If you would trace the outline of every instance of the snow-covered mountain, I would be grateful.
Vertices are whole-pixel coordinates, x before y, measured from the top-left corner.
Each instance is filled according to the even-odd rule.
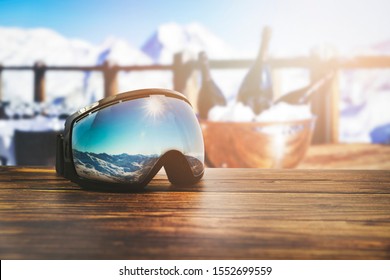
[[[41,61],[50,66],[64,66],[71,65],[76,66],[99,65],[108,60],[119,65],[142,65],[151,64],[152,60],[144,53],[131,45],[126,40],[112,37],[108,38],[100,45],[94,45],[81,40],[67,38],[52,30],[43,28],[35,29],[7,28],[0,27],[0,63],[6,66],[33,65],[36,61]],[[60,97],[64,97],[75,106],[83,106],[95,100],[103,97],[103,84],[101,73],[89,72],[83,72],[47,71],[46,76],[46,96],[49,101]],[[31,101],[33,97],[33,76],[31,71],[3,71],[3,94],[5,99]],[[139,87],[140,79],[128,73],[119,72],[119,90],[127,90]]]
[[[119,65],[142,65],[155,63],[170,64],[175,52],[184,52],[187,59],[196,57],[199,51],[204,50],[212,59],[224,59],[239,58],[240,54],[206,28],[199,24],[179,25],[174,23],[160,25],[152,36],[147,39],[141,50],[131,45],[128,40],[121,38],[109,37],[100,44],[96,45],[77,39],[68,38],[52,30],[43,28],[29,29],[0,27],[0,65],[31,65],[38,60],[51,66],[81,65],[98,65],[108,60]],[[341,72],[341,122],[340,136],[343,141],[369,141],[369,132],[376,126],[390,122],[390,111],[385,109],[381,104],[389,104],[390,70],[369,70],[350,70]],[[103,80],[100,72],[83,72],[47,71],[46,76],[46,95],[49,102],[61,98],[76,108],[81,107],[103,97]],[[33,71],[3,71],[2,75],[3,99],[12,101],[16,100],[31,101],[33,97]],[[168,71],[148,71],[144,72],[119,72],[119,91],[150,87],[159,87],[172,88],[172,73]],[[229,100],[234,98],[247,69],[237,70],[212,70],[212,76]],[[309,82],[308,71],[291,69],[274,72],[275,86],[283,93],[305,85]],[[387,40],[374,45],[361,48],[351,52],[355,55],[362,54],[390,54],[390,41]],[[191,79],[193,95],[196,95],[200,81],[195,74]],[[378,107],[382,109],[381,113],[366,113],[379,111]],[[189,95],[192,102],[197,101]],[[375,100],[381,100],[379,106]]]
[[[174,23],[168,23],[159,26],[153,35],[145,43],[142,48],[143,51],[152,58],[155,63],[169,64],[172,63],[173,55],[178,52],[184,52],[187,59],[192,58],[197,58],[198,53],[201,51],[206,51],[209,57],[216,59],[227,59],[237,57],[238,53],[222,40],[199,23],[192,23],[184,26]]]
[[[42,61],[49,65],[89,65],[94,62],[93,46],[84,41],[68,39],[53,31],[48,29],[31,29],[9,28],[0,28],[0,61],[4,66],[11,65],[32,65],[37,61]],[[3,93],[5,99],[14,100],[32,100],[33,94],[33,76],[31,71],[3,71]],[[82,89],[84,73],[79,72],[63,74],[55,73],[48,73],[46,86],[48,98],[69,94],[78,89]]]
[[[161,25],[157,30],[147,41],[141,51],[122,38],[109,37],[97,46],[82,40],[68,38],[52,30],[43,28],[29,29],[0,27],[0,63],[4,65],[33,65],[36,61],[41,61],[50,66],[60,66],[73,65],[77,66],[90,65],[100,65],[106,60],[119,65],[146,65],[154,63],[170,64],[175,53],[183,51],[186,59],[195,58],[200,50],[204,50],[213,58],[230,58],[238,55],[235,51],[215,35],[199,24],[194,23],[186,26],[171,23]],[[83,72],[47,71],[46,76],[46,95],[48,102],[57,98],[64,98],[75,107],[80,107],[103,97],[103,81],[100,72]],[[119,92],[148,87],[157,87],[172,88],[172,73],[168,71],[148,71],[144,72],[119,72],[118,77]],[[6,100],[12,100],[31,101],[33,97],[33,76],[31,71],[3,71],[3,95]],[[226,91],[237,86],[230,83],[238,84],[241,75],[234,79],[235,74],[230,75],[233,79],[225,78],[229,73],[225,72],[221,75],[216,73],[216,79]]]
[[[143,155],[130,155],[126,154],[114,155],[109,155],[105,153],[100,153],[98,154],[73,150],[73,154],[75,162],[75,167],[78,174],[90,179],[101,180],[109,182],[140,182],[154,166],[158,159],[156,155],[147,156]]]
[[[196,60],[200,51],[205,51],[210,59],[232,59],[244,56],[234,49],[205,27],[198,23],[193,23],[186,25],[180,25],[176,23],[161,24],[149,39],[148,39],[142,47],[142,49],[155,63],[168,64],[172,64],[174,53],[182,52],[184,61],[192,60]],[[228,99],[232,99],[237,92],[238,88],[247,69],[231,69],[227,70],[212,70],[212,75],[214,80]],[[198,92],[200,83],[200,77],[195,74],[189,80],[189,85],[187,94],[192,103],[196,102],[196,98],[192,98]]]
[[[120,38],[108,37],[102,44],[98,46],[98,53],[96,61],[93,65],[99,65],[107,61],[119,65],[148,65],[153,64],[153,60],[145,53],[129,44],[126,40]],[[151,88],[155,87],[170,88],[172,87],[172,73],[168,72],[158,71],[130,72],[124,72],[122,71],[118,73],[118,88],[119,92],[127,91],[142,88]],[[89,88],[93,87],[95,92],[99,90],[102,91],[102,80],[96,77],[89,82],[92,83]],[[100,96],[103,96],[103,92],[101,92]],[[99,75],[97,72],[95,75]]]
[[[161,25],[140,50],[133,46],[126,40],[122,38],[109,37],[97,46],[82,40],[68,38],[52,30],[43,28],[29,29],[0,27],[0,63],[4,65],[33,65],[36,61],[41,61],[50,66],[60,66],[73,65],[77,66],[90,65],[100,65],[106,60],[121,65],[146,65],[154,63],[168,64],[172,62],[173,55],[177,52],[183,52],[186,59],[196,59],[198,51],[205,50],[211,58],[219,59],[237,57],[237,52],[215,35],[199,24],[195,23],[184,26],[173,23]],[[47,71],[46,76],[46,97],[49,102],[57,98],[64,99],[74,107],[81,107],[103,97],[103,82],[101,73],[95,72]],[[143,72],[118,72],[118,82],[119,92],[148,87],[157,87],[172,88],[172,73],[168,71],[147,71]],[[33,75],[31,71],[3,71],[3,95],[6,100],[32,101],[33,96]],[[221,70],[214,73],[215,79],[227,96],[233,95],[246,70],[235,70],[229,71]],[[196,75],[193,84],[198,84]]]
[[[105,39],[101,45],[97,46],[98,52],[98,57],[94,64],[102,64],[106,60],[118,65],[147,65],[152,63],[152,60],[145,54],[143,52],[132,46],[125,40],[121,38],[117,38],[112,36]]]
[[[32,65],[36,60],[41,60],[50,65],[60,65],[74,63],[77,65],[87,65],[94,62],[93,46],[84,41],[66,38],[53,30],[41,28],[32,29],[10,28],[0,27],[0,60],[3,65]]]
[[[73,150],[73,155],[75,163],[75,167],[78,174],[84,177],[94,180],[103,180],[107,182],[127,183],[131,182],[138,183],[144,179],[149,172],[156,164],[160,157],[157,155],[143,155],[139,154],[135,155],[130,155],[125,153],[116,155],[110,155],[106,153],[100,153],[82,152],[77,150]],[[203,163],[196,158],[187,155],[186,158],[194,174],[200,174],[203,170]]]

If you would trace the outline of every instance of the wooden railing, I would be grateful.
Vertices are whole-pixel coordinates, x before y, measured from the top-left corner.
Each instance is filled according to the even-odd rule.
[[[174,56],[174,63],[170,65],[139,65],[119,66],[106,61],[104,64],[95,66],[48,66],[41,62],[37,62],[32,66],[4,66],[0,65],[0,101],[2,96],[2,72],[6,70],[9,71],[27,71],[25,70],[33,71],[34,75],[34,82],[33,86],[34,90],[34,101],[41,102],[45,100],[45,73],[48,71],[95,71],[102,72],[104,83],[104,92],[105,96],[113,95],[118,93],[117,73],[120,71],[148,71],[153,70],[168,71],[172,71],[174,75],[173,85],[176,90],[182,90],[183,82],[181,82],[187,78],[182,76],[186,73],[185,69],[189,68],[189,64],[183,63],[182,54],[180,52]]]
[[[117,73],[120,71],[148,71],[152,70],[169,71],[173,71],[173,88],[178,91],[182,92],[185,88],[187,80],[193,71],[198,68],[198,61],[183,62],[183,57],[180,52],[174,56],[173,64],[165,65],[138,65],[120,66],[106,62],[102,65],[94,66],[48,66],[40,62],[35,63],[33,66],[0,66],[0,101],[2,96],[2,71],[23,71],[28,70],[34,72],[34,100],[40,102],[45,100],[45,73],[48,71],[97,71],[102,72],[104,81],[104,93],[106,97],[118,93]],[[271,70],[275,70],[289,68],[303,68],[309,70],[311,80],[315,80],[325,75],[330,71],[337,71],[345,69],[361,69],[384,68],[390,68],[390,56],[362,56],[351,59],[344,60],[340,59],[333,59],[325,60],[315,55],[308,57],[304,57],[269,59],[267,62]],[[339,96],[338,75],[334,75],[334,79],[329,88],[329,94],[322,95],[312,101],[312,109],[314,114],[318,116],[313,142],[318,143],[338,142],[338,128],[339,110],[338,106]],[[249,68],[254,60],[210,60],[210,67],[213,69],[236,69]]]

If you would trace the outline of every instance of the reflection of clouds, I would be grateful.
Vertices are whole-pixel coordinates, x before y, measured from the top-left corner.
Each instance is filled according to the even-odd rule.
[[[201,161],[203,162],[204,160],[204,153],[202,152],[186,152],[185,154],[186,156],[190,156],[196,158]]]

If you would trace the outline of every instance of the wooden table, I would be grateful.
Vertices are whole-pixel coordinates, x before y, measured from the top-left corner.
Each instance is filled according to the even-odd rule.
[[[390,170],[390,145],[368,144],[359,143],[351,144],[345,144],[340,143],[336,144],[331,144],[313,145],[309,147],[305,157],[297,168],[304,169],[365,169],[363,170],[371,169]]]
[[[7,259],[390,259],[390,171],[345,171],[226,169],[207,169],[203,182],[191,187],[171,187],[163,174],[159,174],[143,193],[104,193],[81,190],[75,185],[55,175],[53,169],[41,168],[0,167],[0,259]]]

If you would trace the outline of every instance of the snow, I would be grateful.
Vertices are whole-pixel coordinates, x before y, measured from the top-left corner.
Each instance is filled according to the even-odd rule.
[[[40,28],[34,29],[8,28],[0,27],[0,62],[5,66],[33,65],[36,61],[41,61],[50,66],[88,66],[102,64],[106,59],[119,65],[145,65],[153,63],[151,58],[122,38],[109,37],[99,45],[94,45],[79,39],[69,39],[52,30]],[[73,107],[82,107],[103,97],[103,85],[102,74],[98,72],[62,71],[47,71],[46,76],[46,97],[49,102],[60,97],[65,97],[65,102],[71,103]],[[31,102],[33,98],[33,71],[3,71],[3,96],[5,100]],[[150,75],[146,77],[141,72],[133,73],[119,72],[119,91],[125,91],[148,86],[148,81],[152,80],[151,85],[155,87],[170,87],[166,82],[167,73],[159,73],[151,79]]]
[[[131,178],[135,181],[139,181],[144,174],[138,170],[131,172],[126,172],[123,167],[120,167],[114,164],[110,163],[98,158],[88,154],[87,155],[94,164],[99,167],[100,171],[95,168],[95,166],[86,164],[79,160],[76,160],[75,163],[76,170],[79,175],[92,179],[98,180],[102,180],[108,182],[126,182],[125,178]],[[142,165],[139,166],[141,169]]]
[[[353,69],[340,72],[340,90],[341,94],[340,101],[340,141],[345,142],[371,142],[370,133],[376,127],[390,123],[390,110],[388,110],[390,102],[390,69]],[[383,44],[382,47],[387,44]]]
[[[275,105],[264,111],[260,114],[256,116],[250,107],[244,105],[240,102],[231,102],[226,106],[216,106],[211,109],[207,118],[211,121],[243,122],[249,122],[253,121],[260,122],[277,122],[292,121],[308,119],[312,118],[312,114],[308,105],[292,105],[282,102]]]
[[[255,115],[250,107],[246,106],[239,102],[231,101],[233,102],[229,102],[227,106],[215,106],[209,111],[208,118],[209,120],[214,121],[248,122],[253,121]]]
[[[157,30],[147,41],[141,49],[152,58],[155,63],[170,64],[173,62],[173,55],[178,52],[184,52],[185,56],[185,59],[196,59],[200,51],[206,51],[209,57],[214,59],[233,58],[238,56],[238,52],[234,50],[228,45],[202,25],[198,23],[193,23],[186,25],[180,25],[176,23],[168,23],[159,26]]]
[[[282,102],[270,107],[255,118],[256,121],[261,122],[274,122],[295,121],[309,119],[313,117],[309,105],[293,105]]]
[[[126,38],[109,37],[100,44],[95,45],[80,39],[68,38],[52,30],[43,28],[27,29],[11,27],[0,27],[0,63],[4,65],[32,65],[37,61],[42,61],[51,66],[81,65],[100,65],[107,59],[119,65],[145,65],[155,63],[170,64],[175,52],[184,52],[186,59],[196,59],[199,51],[205,51],[211,59],[224,59],[241,58],[246,56],[231,47],[205,27],[198,23],[183,25],[175,23],[161,24],[140,50],[134,46]],[[361,141],[370,142],[369,133],[376,126],[390,122],[390,112],[387,108],[390,103],[390,70],[370,70],[365,72],[358,70],[341,72],[340,129],[340,140],[347,142]],[[85,106],[103,97],[103,85],[102,74],[98,72],[70,72],[48,71],[46,75],[46,97],[49,102],[62,97],[65,102],[76,108]],[[234,119],[244,121],[254,118],[244,106],[232,103],[247,69],[237,70],[212,70],[212,75],[217,85],[221,88],[230,104],[228,108],[216,108],[210,118],[223,120]],[[148,87],[157,87],[172,88],[172,72],[168,71],[122,72],[118,73],[119,92]],[[33,71],[2,71],[3,95],[4,100],[32,102],[33,97]],[[275,71],[275,87],[280,85],[279,92],[284,93],[309,84],[309,71],[299,69]],[[362,46],[350,52],[351,55],[361,54],[390,55],[390,40],[371,46]],[[314,49],[321,57],[336,56],[337,52],[329,45]],[[193,84],[199,84],[199,77],[193,76]],[[293,56],[290,50],[282,56]],[[271,55],[277,55],[274,50]]]
[[[112,36],[107,38],[103,42],[98,48],[100,55],[105,54],[104,56],[100,56],[98,63],[101,64],[106,60],[110,61],[112,63],[119,65],[148,65],[152,64],[152,59],[150,58],[144,53],[128,43],[125,39],[117,38]]]
[[[206,28],[198,23],[183,25],[170,23],[160,25],[141,51],[133,46],[125,39],[111,36],[107,38],[99,45],[94,45],[79,39],[67,38],[52,30],[41,28],[32,29],[10,28],[0,27],[0,60],[3,65],[32,65],[37,61],[43,61],[46,65],[57,66],[75,65],[79,66],[100,65],[106,60],[119,65],[148,65],[154,63],[168,64],[172,62],[173,55],[177,52],[184,52],[184,59],[196,59],[199,52],[205,50],[211,58],[220,59],[226,59],[238,56],[238,53]],[[65,102],[70,104],[74,107],[82,107],[103,97],[103,86],[102,73],[96,72],[48,71],[46,75],[46,98],[49,102],[60,97],[65,97]],[[157,71],[129,72],[119,71],[118,76],[118,88],[120,92],[149,87],[172,88],[172,71]],[[33,71],[3,71],[3,95],[6,100],[31,102],[33,98]],[[216,81],[230,100],[235,93],[247,69],[238,70],[212,70]]]

